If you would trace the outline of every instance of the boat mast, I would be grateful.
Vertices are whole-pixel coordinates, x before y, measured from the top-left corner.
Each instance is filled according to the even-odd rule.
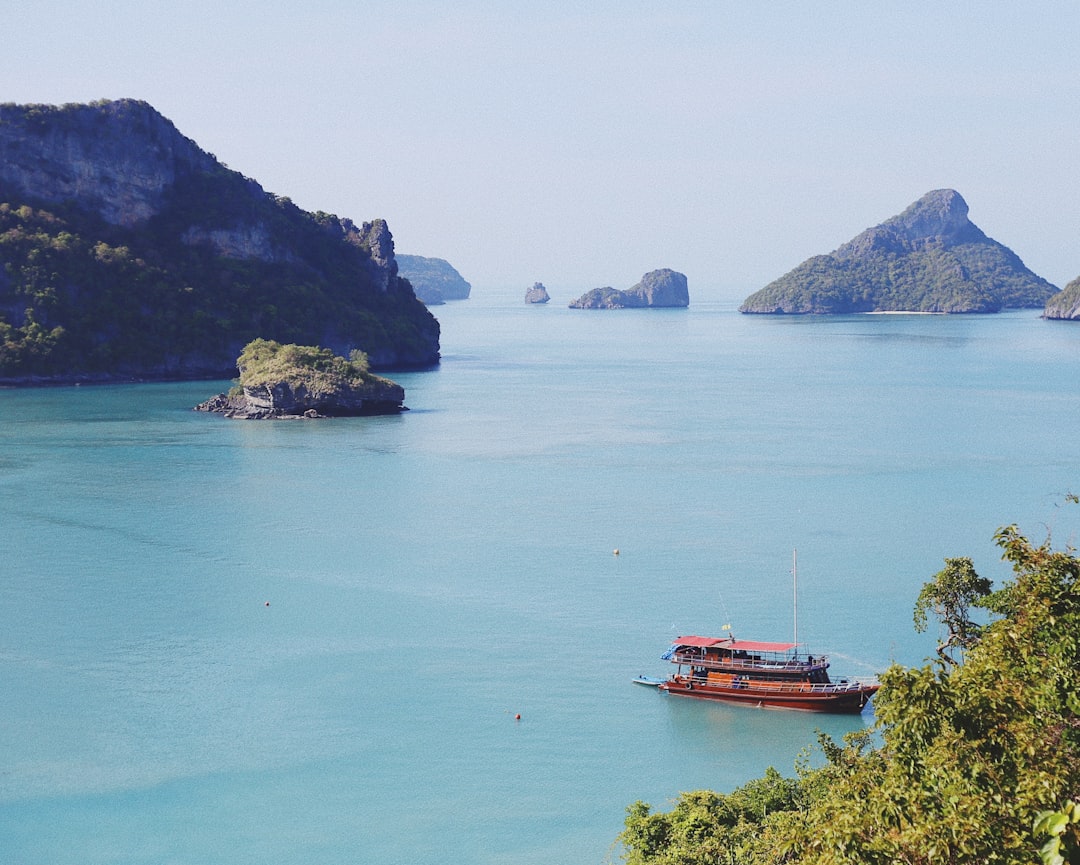
[[[792,570],[793,578],[793,604],[794,632],[793,641],[796,645],[795,648],[796,656],[798,651],[797,645],[798,643],[798,622],[797,599],[797,549],[793,549],[793,566]]]

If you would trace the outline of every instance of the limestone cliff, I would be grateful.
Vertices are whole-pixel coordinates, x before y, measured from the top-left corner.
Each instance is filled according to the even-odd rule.
[[[739,311],[746,313],[820,314],[887,311],[952,312],[995,312],[1001,309],[1042,307],[1056,288],[1029,270],[1014,252],[990,238],[968,219],[968,205],[955,190],[943,189],[930,192],[898,215],[865,231],[827,255],[817,255],[746,299]]]
[[[103,101],[87,105],[0,105],[0,179],[18,193],[41,202],[56,203],[75,201],[114,225],[133,226],[154,216],[164,204],[166,193],[180,177],[199,172],[212,172],[219,166],[215,159],[177,131],[174,125],[146,103],[128,99],[111,102]]]
[[[330,214],[306,212],[217,161],[148,104],[133,100],[62,106],[0,105],[0,383],[131,378],[228,377],[241,346],[258,337],[326,346],[342,354],[362,349],[376,367],[426,366],[439,361],[439,326],[398,272],[392,235],[383,219],[357,224]]]

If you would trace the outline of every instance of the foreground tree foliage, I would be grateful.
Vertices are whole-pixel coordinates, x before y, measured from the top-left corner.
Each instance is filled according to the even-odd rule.
[[[955,648],[962,652],[977,643],[982,630],[981,626],[970,619],[968,609],[990,593],[992,582],[977,575],[970,557],[946,559],[946,567],[924,586],[917,599],[914,612],[915,629],[920,632],[926,631],[928,610],[932,610],[948,631],[948,636],[939,643],[937,650],[939,657],[949,665],[956,665],[956,661],[949,652]]]
[[[655,813],[640,801],[629,808],[621,841],[629,865],[703,865],[711,863],[1009,863],[1056,863],[1080,861],[1080,662],[1080,563],[1072,549],[1054,551],[1049,540],[1037,547],[1012,526],[999,530],[995,538],[1016,577],[995,593],[964,559],[951,559],[920,594],[916,622],[930,609],[942,617],[951,637],[941,646],[964,649],[963,664],[946,655],[921,668],[890,667],[875,698],[875,729],[847,736],[841,745],[821,736],[826,765],[816,769],[801,760],[796,779],[782,779],[775,770],[728,795],[700,792],[682,794],[671,813]],[[969,606],[985,608],[996,617],[988,626],[975,627],[967,616]]]

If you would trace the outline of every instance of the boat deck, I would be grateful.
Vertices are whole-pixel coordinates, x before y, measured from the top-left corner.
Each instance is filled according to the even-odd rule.
[[[750,679],[734,675],[713,673],[706,677],[674,676],[660,686],[660,690],[673,695],[732,702],[756,704],[765,707],[789,708],[831,712],[860,712],[880,686],[875,680],[845,680],[827,683],[813,683],[802,681],[759,679]]]
[[[744,670],[748,672],[773,672],[799,674],[808,673],[814,670],[829,668],[828,656],[810,656],[805,659],[783,658],[771,658],[760,656],[750,656],[743,658],[726,656],[702,655],[689,652],[670,651],[661,657],[674,663],[712,670]]]

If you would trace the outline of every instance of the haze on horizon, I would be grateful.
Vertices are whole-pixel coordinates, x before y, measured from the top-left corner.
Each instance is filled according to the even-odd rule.
[[[813,255],[829,251],[936,188],[951,187],[965,196],[974,224],[1018,254],[1032,270],[1060,287],[1080,274],[1080,184],[1074,166],[1080,135],[1080,86],[1073,43],[1080,30],[1080,6],[1065,2],[947,6],[922,0],[887,7],[859,2],[743,4],[725,2],[459,3],[317,0],[302,7],[277,0],[223,4],[198,0],[181,6],[77,0],[63,4],[20,4],[4,18],[11,57],[0,101],[58,103],[128,97],[146,100],[220,160],[302,207],[362,220],[387,218],[399,252],[447,258],[477,291],[524,289],[540,280],[560,299],[604,284],[626,289],[650,269],[669,266],[688,275],[692,299],[740,300]]]

